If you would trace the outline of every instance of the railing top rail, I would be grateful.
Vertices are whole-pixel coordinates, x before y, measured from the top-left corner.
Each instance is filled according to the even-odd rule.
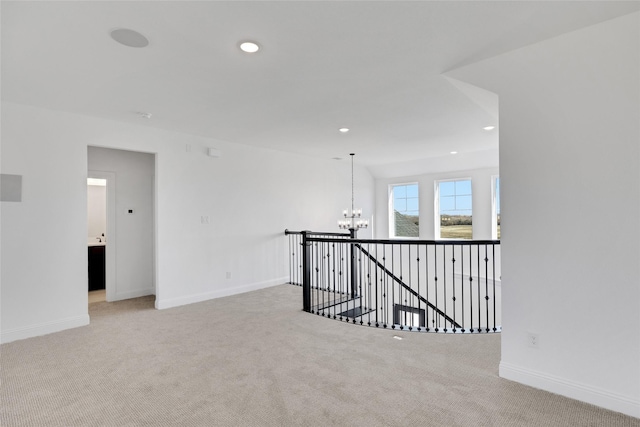
[[[343,237],[348,237],[351,235],[348,233],[326,232],[303,231],[293,231],[286,229],[285,230],[285,235],[295,234],[296,235],[301,235],[305,233],[309,236],[329,236]]]
[[[397,239],[349,239],[349,240],[326,237],[315,237],[312,235],[307,238],[307,241],[314,242],[330,242],[356,244],[388,244],[392,245],[396,244],[409,245],[499,245],[501,240],[468,240],[464,239],[456,240],[431,240]]]

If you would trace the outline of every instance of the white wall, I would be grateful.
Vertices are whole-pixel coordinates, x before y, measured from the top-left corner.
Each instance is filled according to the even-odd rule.
[[[324,160],[231,144],[195,136],[14,104],[2,103],[2,172],[23,175],[23,198],[21,203],[1,203],[1,309],[2,343],[88,323],[86,242],[87,218],[87,145],[156,153],[156,307],[164,308],[283,283],[287,280],[288,259],[284,229],[337,230],[336,222],[342,210],[350,204],[350,164],[345,161]],[[373,211],[373,178],[365,169],[356,165],[356,202],[369,216]],[[214,158],[206,156],[207,147],[220,148],[223,157]],[[202,224],[202,216],[209,216],[209,224]],[[369,230],[361,236],[371,236]]]
[[[108,234],[107,250],[109,255],[115,256],[115,276],[111,286],[107,281],[107,300],[112,301],[148,295],[155,293],[154,266],[154,250],[155,236],[154,215],[155,159],[153,154],[88,146],[88,170],[115,173],[114,183],[109,183],[109,190],[115,189],[115,235]],[[128,210],[133,210],[133,214],[129,214]]]
[[[511,52],[450,73],[454,77],[496,92],[500,98],[500,163],[502,199],[503,325],[500,376],[635,416],[640,417],[640,211],[640,13],[635,13]],[[539,335],[538,349],[526,345],[529,331]]]
[[[497,167],[479,169],[433,173],[393,178],[379,178],[375,180],[376,202],[376,238],[390,238],[389,221],[389,185],[418,182],[419,186],[420,220],[420,238],[426,240],[433,240],[435,236],[435,213],[434,209],[435,195],[435,185],[438,180],[470,178],[472,180],[473,210],[473,238],[477,240],[493,239],[491,226],[492,222],[492,177],[499,174]]]
[[[97,185],[87,185],[87,214],[88,228],[87,233],[88,241],[92,242],[93,241],[98,242],[98,236],[102,241],[102,234],[104,233],[106,238],[106,187]]]

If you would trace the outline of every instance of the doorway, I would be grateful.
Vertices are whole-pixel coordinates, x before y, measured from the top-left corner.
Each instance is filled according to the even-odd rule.
[[[155,154],[116,149],[89,146],[87,152],[88,178],[98,178],[106,181],[104,188],[106,199],[104,203],[106,207],[106,224],[88,219],[88,240],[95,249],[98,266],[100,261],[100,248],[104,248],[104,296],[106,301],[110,302],[146,296],[155,294]],[[92,207],[98,211],[99,202]],[[88,206],[88,215],[93,208]],[[103,236],[102,228],[107,229]]]
[[[114,251],[116,239],[115,232],[115,172],[89,170],[87,181],[87,242],[89,303],[107,301],[112,300],[115,286],[115,260]],[[109,237],[109,244],[106,243]]]

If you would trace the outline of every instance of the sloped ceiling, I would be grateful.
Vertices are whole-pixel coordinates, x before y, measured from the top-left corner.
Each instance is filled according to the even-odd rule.
[[[2,100],[83,114],[322,158],[348,158],[351,151],[357,153],[357,162],[380,172],[385,165],[443,157],[453,150],[468,156],[474,152],[497,152],[499,130],[488,132],[481,128],[497,123],[496,107],[482,92],[442,77],[448,70],[640,9],[638,2],[534,2],[453,2],[271,1],[73,2],[1,2],[2,69]],[[131,28],[144,34],[151,42],[147,48],[130,48],[114,42],[109,35],[114,28]],[[252,56],[239,51],[238,42],[248,39],[257,41],[263,48]],[[137,112],[152,113],[151,119],[142,118]],[[344,135],[337,131],[342,126],[352,129]]]

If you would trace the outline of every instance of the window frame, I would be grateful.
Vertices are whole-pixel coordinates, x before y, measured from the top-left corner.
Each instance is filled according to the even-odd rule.
[[[473,200],[474,196],[473,185],[473,179],[470,177],[458,177],[456,178],[438,179],[434,181],[434,235],[436,240],[473,240]],[[470,239],[462,238],[441,238],[441,225],[440,202],[440,183],[445,182],[456,182],[458,181],[469,181],[471,185],[471,210],[472,214],[471,237]]]
[[[393,239],[397,239],[418,240],[420,237],[420,227],[418,224],[418,236],[414,237],[406,236],[396,236],[395,229],[395,218],[394,195],[394,191],[393,191],[395,187],[405,186],[416,185],[418,190],[418,217],[420,220],[420,186],[419,182],[415,181],[413,182],[403,182],[399,183],[389,184],[388,189],[388,209],[389,233],[389,238]]]

